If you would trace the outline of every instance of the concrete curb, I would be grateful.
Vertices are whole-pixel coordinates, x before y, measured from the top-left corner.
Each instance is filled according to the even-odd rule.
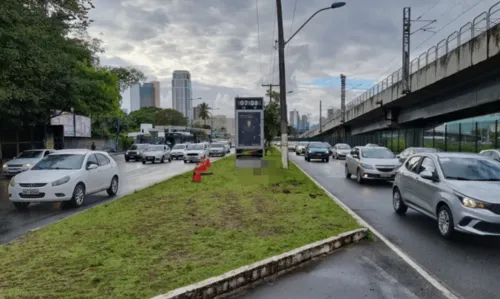
[[[219,276],[210,278],[200,282],[173,290],[166,294],[154,297],[153,299],[206,299],[226,297],[234,294],[248,287],[263,281],[264,279],[274,277],[289,271],[307,262],[331,253],[352,243],[356,243],[368,236],[368,229],[364,228],[356,229],[342,234],[309,244],[285,253],[268,258],[263,260],[225,273]]]

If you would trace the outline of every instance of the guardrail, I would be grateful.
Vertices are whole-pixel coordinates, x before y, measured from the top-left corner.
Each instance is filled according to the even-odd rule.
[[[410,62],[410,74],[413,74],[433,62],[446,55],[451,51],[457,48],[496,25],[500,23],[500,0],[484,12],[475,17],[471,22],[468,22],[458,30],[453,32],[446,38],[438,42],[436,46],[431,47]],[[384,79],[353,100],[346,104],[346,112],[357,106],[362,104],[375,95],[399,83],[402,79],[402,67]],[[336,118],[341,116],[341,111],[336,111],[334,118],[326,121],[323,126],[331,122]],[[303,135],[308,136],[309,131]]]

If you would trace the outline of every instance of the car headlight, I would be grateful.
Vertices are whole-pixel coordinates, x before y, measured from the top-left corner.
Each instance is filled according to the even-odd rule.
[[[52,183],[53,188],[54,186],[58,186],[66,183],[70,180],[70,176],[66,176],[64,177],[53,182]]]
[[[9,185],[12,187],[16,186],[15,185],[15,177],[13,177],[10,181]]]
[[[365,169],[374,169],[374,167],[372,165],[368,164],[366,164],[362,163],[361,166]]]
[[[31,164],[27,163],[29,164],[25,164],[21,167],[23,170],[27,170],[31,168],[32,164]]]
[[[3,168],[8,168],[8,164],[6,163],[4,163],[3,166]]]
[[[489,204],[484,202],[482,202],[460,194],[456,194],[456,195],[460,200],[463,206],[466,207],[476,209],[483,209],[488,208]]]

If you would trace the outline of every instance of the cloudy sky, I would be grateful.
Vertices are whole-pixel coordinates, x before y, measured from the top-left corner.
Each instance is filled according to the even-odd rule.
[[[172,107],[171,92],[171,78],[173,70],[190,70],[192,78],[193,97],[202,97],[205,102],[219,110],[219,114],[233,115],[235,96],[264,96],[266,89],[261,84],[278,83],[277,51],[272,48],[277,37],[275,0],[94,0],[95,8],[90,15],[94,22],[90,30],[91,35],[101,39],[106,50],[101,59],[102,64],[118,66],[133,66],[142,70],[150,80],[157,79],[161,85],[161,105],[165,108]],[[288,110],[296,109],[302,114],[309,114],[313,122],[317,122],[319,113],[319,102],[323,100],[323,108],[340,107],[340,73],[347,75],[347,102],[400,67],[401,61],[402,9],[406,6],[412,6],[412,19],[429,20],[436,19],[432,32],[419,31],[412,35],[412,54],[420,54],[494,4],[498,0],[347,0],[347,6],[319,13],[286,47],[286,66],[287,90],[294,92],[288,95]],[[285,38],[289,37],[314,12],[331,4],[332,0],[282,0]],[[129,92],[123,95],[123,107],[129,108]],[[420,28],[425,22],[414,22],[413,30]]]

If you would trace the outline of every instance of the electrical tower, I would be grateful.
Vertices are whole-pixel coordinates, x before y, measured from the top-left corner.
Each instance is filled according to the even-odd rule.
[[[404,94],[408,94],[411,92],[410,77],[410,46],[411,24],[411,7],[403,7],[403,36],[402,43],[403,41],[402,48],[402,84],[403,88],[402,93]]]
[[[341,122],[344,123],[345,121],[345,100],[346,82],[346,76],[342,74],[340,75],[341,83]]]

